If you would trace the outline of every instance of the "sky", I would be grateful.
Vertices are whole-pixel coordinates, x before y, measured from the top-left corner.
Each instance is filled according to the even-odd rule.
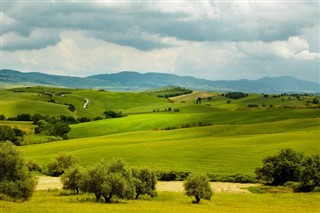
[[[18,70],[26,72],[33,71],[51,74],[83,77],[98,74],[128,71],[169,73],[184,76],[191,76],[212,80],[258,79],[267,76],[281,76],[288,75],[305,80],[320,82],[320,1],[253,1],[176,1],[172,0],[160,1],[52,1],[27,1],[1,0],[1,68]]]

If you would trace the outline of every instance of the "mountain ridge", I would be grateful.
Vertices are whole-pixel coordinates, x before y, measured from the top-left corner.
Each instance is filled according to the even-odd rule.
[[[103,89],[119,91],[142,90],[151,89],[168,86],[178,86],[196,90],[221,91],[237,91],[259,93],[263,92],[268,93],[320,93],[320,84],[315,82],[300,80],[291,76],[269,77],[265,77],[255,80],[239,79],[241,80],[219,80],[215,81],[196,78],[192,76],[179,76],[174,74],[150,72],[146,73],[141,73],[133,71],[123,71],[118,73],[104,74],[100,74],[84,77],[54,75],[37,72],[21,72],[16,70],[2,69],[0,73],[0,78],[2,83],[13,85],[17,85],[21,84],[26,85],[40,85],[57,86],[79,88],[86,88]]]

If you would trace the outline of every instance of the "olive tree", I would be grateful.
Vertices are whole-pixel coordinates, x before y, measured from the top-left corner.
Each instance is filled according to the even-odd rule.
[[[154,197],[157,196],[156,190],[157,176],[156,172],[148,168],[143,168],[145,169],[132,169],[133,180],[135,188],[135,198],[138,199],[140,195],[144,195],[146,194],[150,196],[150,197]]]
[[[134,188],[132,182],[132,177],[131,172],[128,167],[124,161],[120,159],[116,159],[109,162],[103,160],[97,164],[93,167],[86,170],[83,175],[80,182],[80,189],[85,192],[94,193],[98,202],[102,196],[104,198],[105,202],[110,203],[113,197],[115,197],[128,199],[133,197],[134,193]]]
[[[186,180],[184,183],[184,187],[187,196],[194,196],[196,200],[195,199],[195,203],[199,203],[202,198],[208,200],[210,200],[213,194],[208,177],[205,175],[190,175]]]
[[[23,158],[20,153],[12,143],[8,142],[0,143],[0,193],[10,197],[14,199],[26,200],[32,196],[36,183],[36,181],[28,170]]]
[[[66,189],[75,190],[77,195],[79,192],[80,183],[83,173],[83,169],[78,165],[76,165],[69,168],[65,171],[61,177],[61,181],[63,185],[63,189]]]

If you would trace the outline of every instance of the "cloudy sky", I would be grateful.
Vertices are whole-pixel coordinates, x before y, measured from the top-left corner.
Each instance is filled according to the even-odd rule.
[[[320,60],[319,36],[320,1],[182,1],[62,1],[9,1],[3,0],[1,6],[1,32],[2,68],[77,76],[87,76],[100,73],[112,73],[126,70],[143,72],[159,72],[193,76],[212,80],[229,79],[256,79],[266,76],[277,76],[290,75],[301,79],[320,82]]]

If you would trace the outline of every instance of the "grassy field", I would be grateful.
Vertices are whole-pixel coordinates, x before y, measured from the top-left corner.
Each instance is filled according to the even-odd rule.
[[[302,194],[239,194],[215,193],[211,201],[201,201],[201,203],[196,205],[191,203],[191,199],[182,193],[172,192],[159,192],[158,197],[151,199],[144,197],[139,200],[121,201],[113,204],[95,203],[93,195],[61,195],[61,191],[36,191],[31,200],[23,203],[15,203],[4,201],[0,201],[0,212],[6,213],[23,212],[29,213],[48,212],[135,212],[139,213],[148,212],[197,212],[256,212],[284,212],[282,213],[297,212],[301,213],[308,212],[317,212],[320,207],[319,201],[320,197],[320,193]]]
[[[37,160],[43,164],[48,163],[51,159],[55,158],[56,154],[63,151],[72,153],[79,158],[80,162],[83,166],[91,165],[103,158],[108,159],[120,157],[127,161],[133,166],[148,166],[154,169],[199,172],[204,172],[216,174],[229,174],[240,173],[253,175],[255,168],[261,165],[261,160],[265,157],[276,153],[280,149],[289,147],[307,154],[320,153],[319,140],[319,118],[314,118],[305,123],[300,120],[292,121],[283,121],[256,125],[252,124],[244,125],[222,125],[165,131],[141,131],[129,133],[123,133],[97,137],[92,137],[28,146],[19,147],[27,158]],[[295,131],[292,130],[294,126]]]
[[[33,134],[34,125],[30,122],[0,121],[0,125],[6,125],[26,131],[25,144],[38,143],[26,146],[18,146],[27,160],[35,160],[44,166],[56,157],[59,152],[68,152],[78,158],[81,165],[87,167],[102,159],[123,158],[131,166],[143,167],[147,166],[157,171],[178,171],[224,175],[240,174],[253,176],[255,168],[261,166],[263,158],[277,153],[280,149],[290,148],[308,155],[320,153],[320,110],[318,105],[307,104],[314,96],[302,96],[300,100],[290,96],[264,98],[262,94],[250,94],[244,98],[227,103],[228,99],[219,93],[196,91],[192,93],[168,99],[156,97],[159,94],[98,91],[93,90],[37,87],[0,90],[1,100],[0,113],[8,117],[23,113],[50,115],[67,115],[94,118],[102,115],[106,110],[121,111],[128,116],[115,119],[106,119],[71,125],[69,140],[46,143],[47,136]],[[122,201],[109,205],[102,203],[95,203],[93,195],[66,195],[64,191],[36,191],[30,201],[19,203],[0,201],[0,212],[139,212],[305,212],[316,212],[319,208],[320,193],[300,194],[287,193],[281,194],[246,194],[216,193],[211,201],[204,201],[197,205],[191,204],[191,199],[179,192],[160,191],[158,197],[154,199],[144,197],[140,200]],[[76,112],[71,112],[66,104],[74,104]],[[83,108],[85,98],[89,99],[88,109]],[[184,128],[200,123],[208,126]],[[201,105],[194,103],[198,97],[203,98]],[[248,108],[248,104],[257,104],[258,108]],[[172,112],[177,108],[180,112]]]

